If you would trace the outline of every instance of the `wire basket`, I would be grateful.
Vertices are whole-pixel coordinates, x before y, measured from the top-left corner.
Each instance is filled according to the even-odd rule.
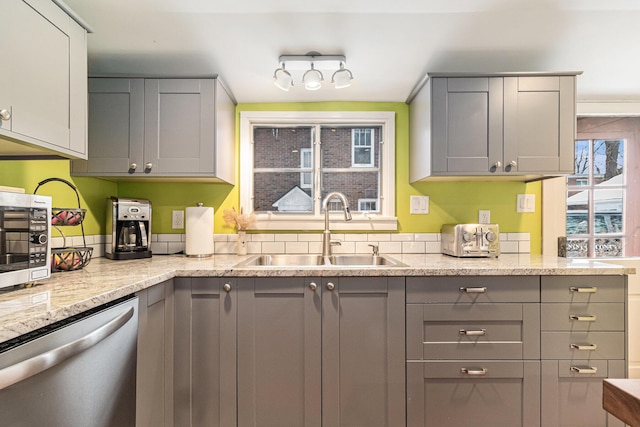
[[[67,248],[57,248],[51,250],[51,271],[56,272],[69,271],[81,269],[88,265],[91,259],[93,248],[91,247],[69,247]]]
[[[86,209],[74,208],[57,208],[53,207],[51,215],[51,225],[73,226],[81,224],[84,219],[86,213]]]
[[[40,186],[53,181],[61,182],[67,185],[75,192],[78,205],[78,208],[52,208],[50,223],[60,234],[63,239],[63,248],[51,248],[51,272],[56,272],[71,271],[81,269],[88,265],[91,259],[93,248],[86,245],[86,240],[83,223],[87,209],[81,209],[79,194],[76,187],[68,181],[61,178],[48,178],[39,183],[34,192],[35,195]],[[76,226],[81,225],[83,243],[83,247],[67,247],[66,242],[66,237],[59,226]]]

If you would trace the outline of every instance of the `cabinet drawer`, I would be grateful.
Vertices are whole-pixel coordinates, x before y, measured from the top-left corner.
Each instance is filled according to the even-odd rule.
[[[624,302],[626,289],[624,276],[542,276],[541,281],[541,302],[593,303],[596,302]]]
[[[595,303],[591,304],[581,303],[543,303],[541,306],[541,329],[551,331],[558,330],[575,331],[623,331],[625,327],[625,315],[623,303]]]
[[[407,358],[412,360],[421,359],[517,359],[539,357],[539,313],[537,304],[514,304],[427,304],[407,306]]]
[[[407,425],[411,427],[418,426],[440,427],[447,426],[472,426],[477,427],[514,426],[540,426],[539,400],[540,396],[540,384],[539,380],[540,362],[522,362],[508,361],[502,362],[462,361],[460,362],[424,362],[408,363],[407,370],[408,377],[407,400]]]
[[[541,411],[542,415],[541,426],[550,426],[610,427],[617,426],[624,427],[624,424],[605,411],[602,406],[602,380],[607,377],[620,378],[625,377],[625,360],[593,360],[553,361],[543,361],[541,365],[542,379],[542,394]],[[593,374],[587,373],[579,374],[570,370],[571,366],[583,366],[597,368],[597,373]]]
[[[407,277],[407,303],[482,303],[517,302],[539,302],[539,276],[459,276],[455,277]]]
[[[625,359],[625,343],[624,332],[541,332],[541,355],[542,359]]]

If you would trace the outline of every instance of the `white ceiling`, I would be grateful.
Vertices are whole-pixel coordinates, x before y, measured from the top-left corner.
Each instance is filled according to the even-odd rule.
[[[338,101],[405,101],[416,84],[429,72],[583,71],[578,80],[578,99],[582,101],[638,101],[640,97],[640,2],[633,0],[217,0],[64,0],[95,32],[88,36],[90,76],[143,76],[176,77],[220,75],[239,102]],[[271,83],[280,55],[304,54],[311,51],[344,55],[355,78],[351,87],[337,90],[327,84],[317,92],[305,91],[299,83],[289,92],[281,91]]]

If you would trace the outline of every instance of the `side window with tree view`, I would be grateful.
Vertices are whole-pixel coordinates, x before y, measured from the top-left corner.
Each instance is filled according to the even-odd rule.
[[[626,173],[625,167],[626,143],[625,139],[582,139],[575,142],[575,173],[567,178],[567,211],[566,215],[567,249],[567,257],[625,257],[625,219]]]

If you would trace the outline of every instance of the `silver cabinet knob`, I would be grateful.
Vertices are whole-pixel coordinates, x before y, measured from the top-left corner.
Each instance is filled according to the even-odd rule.
[[[317,284],[315,282],[311,282],[309,285],[309,287],[312,291],[316,291],[317,287]]]
[[[494,164],[494,167],[497,169],[501,168],[502,165],[500,161],[496,161]]]
[[[335,289],[335,285],[331,282],[328,282],[326,286],[329,291],[333,291]]]
[[[9,110],[5,109],[0,109],[0,120],[7,121],[11,119],[11,113]]]
[[[229,283],[225,283],[223,286],[224,291],[226,292],[230,292],[232,288],[230,284]]]
[[[153,165],[151,162],[147,162],[146,164],[145,162],[145,169],[150,169],[148,170],[152,169]]]
[[[137,166],[137,164],[135,163],[131,163],[129,167],[130,170],[136,170]]]

